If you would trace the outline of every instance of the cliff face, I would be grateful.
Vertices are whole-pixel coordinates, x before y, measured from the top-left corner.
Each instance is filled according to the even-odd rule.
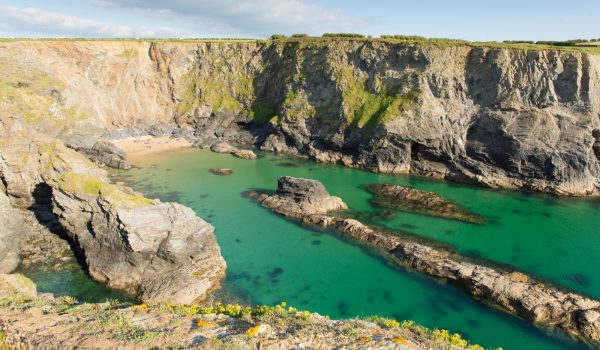
[[[11,115],[35,121],[37,128],[60,137],[73,147],[89,147],[107,130],[177,123],[188,137],[198,140],[229,139],[254,143],[262,149],[304,155],[326,162],[336,162],[382,172],[411,173],[469,181],[493,187],[523,188],[572,195],[598,194],[600,186],[600,56],[581,52],[553,51],[531,51],[463,46],[445,46],[347,41],[316,41],[312,42],[159,42],[20,42],[0,44],[0,61],[6,69],[1,73],[3,104],[14,106]],[[24,115],[25,108],[15,108],[15,96],[20,97],[23,105],[36,100],[37,117]]]

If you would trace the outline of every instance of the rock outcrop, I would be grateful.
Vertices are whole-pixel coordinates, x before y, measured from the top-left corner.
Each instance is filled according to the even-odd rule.
[[[144,301],[170,301],[187,304],[204,299],[217,287],[224,274],[226,266],[215,239],[212,226],[196,216],[192,210],[177,203],[157,203],[113,185],[99,183],[84,174],[68,173],[57,176],[53,193],[54,211],[62,225],[83,253],[91,277],[114,289],[121,290]]]
[[[280,204],[285,203],[293,203],[297,201],[295,191],[286,192],[278,190],[277,194],[273,196],[251,191],[246,194],[268,208],[282,215],[296,219],[307,225],[333,230],[360,243],[373,247],[399,264],[458,284],[474,296],[493,304],[521,317],[541,325],[560,328],[574,336],[600,345],[600,301],[593,300],[574,293],[566,292],[545,284],[519,272],[504,271],[470,262],[455,254],[403,238],[393,234],[369,227],[354,219],[338,217],[326,214],[326,210],[300,211],[294,206]],[[322,185],[318,186],[311,182],[311,188],[318,187],[317,199],[322,197]],[[310,192],[302,198],[310,197]]]
[[[229,349],[252,350],[258,349],[273,350],[306,348],[317,349],[331,349],[335,348],[354,349],[369,347],[377,349],[450,350],[482,350],[480,346],[469,343],[459,335],[438,329],[431,331],[412,322],[399,323],[393,320],[379,317],[368,319],[333,320],[311,312],[282,307],[259,306],[252,308],[239,305],[190,306],[168,303],[149,305],[145,304],[131,306],[105,302],[97,304],[80,303],[72,298],[36,293],[35,284],[21,275],[0,275],[0,297],[3,305],[0,309],[0,348],[26,350],[49,349],[111,349],[145,350],[149,348],[225,350]],[[271,313],[267,316],[260,316],[266,311]]]
[[[387,208],[391,208],[433,216],[479,224],[484,223],[484,218],[475,214],[468,212],[458,204],[454,203],[435,193],[397,185],[383,184],[371,184],[364,187],[376,197],[372,201],[375,205]]]
[[[263,206],[267,207],[282,215],[295,218],[300,218],[305,215],[322,214],[332,211],[347,209],[347,206],[339,197],[331,196],[320,181],[308,179],[296,178],[285,176],[278,180],[277,192],[271,196],[265,197],[262,201]]]
[[[498,188],[516,188],[570,195],[591,195],[599,193],[600,183],[599,147],[600,133],[600,56],[590,52],[570,50],[501,48],[469,45],[345,40],[293,40],[287,41],[199,42],[165,42],[21,41],[0,43],[0,55],[3,108],[12,115],[31,122],[41,132],[90,147],[99,139],[119,129],[150,130],[152,125],[177,125],[193,143],[204,147],[222,141],[251,143],[265,150],[283,152],[380,172],[409,173],[444,178]]]
[[[210,147],[210,150],[216,153],[227,153],[239,158],[243,159],[252,160],[257,158],[256,154],[251,150],[245,150],[234,147],[230,145],[226,142],[217,142]]]
[[[170,301],[182,303],[191,303],[206,298],[209,292],[218,287],[224,275],[226,266],[213,233],[213,227],[197,216],[192,210],[177,203],[162,203],[148,199],[126,187],[110,184],[106,171],[99,168],[82,155],[66,147],[56,139],[28,130],[28,132],[6,132],[0,145],[0,173],[3,185],[14,206],[32,209],[42,223],[60,225],[84,261],[91,277],[109,286],[146,301]],[[6,230],[12,237],[0,237],[0,253],[10,258],[19,247],[19,240],[25,236],[15,236],[19,230]],[[9,213],[6,217],[0,215],[0,220],[6,220],[7,228],[21,225],[16,220],[20,217],[2,209],[0,213]],[[4,191],[0,191],[0,205],[4,208],[7,201]],[[24,127],[18,123],[13,125],[5,124],[12,129]],[[5,246],[13,250],[5,254]],[[8,205],[9,210],[17,210]]]
[[[24,228],[23,219],[18,210],[13,208],[8,197],[5,193],[0,184],[0,273],[10,273],[16,269],[20,261],[19,257],[21,246],[26,239],[29,233]]]
[[[98,164],[118,169],[130,169],[131,165],[125,160],[125,152],[116,147],[113,143],[108,140],[102,139],[96,142],[91,148],[80,148],[76,150],[85,155],[93,161]]]

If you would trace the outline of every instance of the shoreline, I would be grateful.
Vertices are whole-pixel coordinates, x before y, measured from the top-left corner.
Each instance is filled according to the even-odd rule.
[[[192,147],[191,142],[183,138],[174,138],[166,136],[138,136],[115,140],[110,141],[114,146],[125,153],[125,159],[129,162],[136,163],[134,162],[150,155],[155,155],[175,150],[178,150]]]

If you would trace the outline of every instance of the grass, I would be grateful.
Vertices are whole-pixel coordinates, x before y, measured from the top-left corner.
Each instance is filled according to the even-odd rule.
[[[366,78],[362,77],[356,75],[356,71],[351,65],[343,65],[337,69],[337,80],[340,86],[342,92],[343,106],[348,123],[362,127],[367,126],[369,127],[386,122],[398,116],[414,107],[420,95],[418,91],[413,91],[402,93],[399,86],[391,88],[383,88],[378,92],[372,92],[366,89]]]
[[[321,37],[313,37],[301,35],[288,37],[276,35],[274,39],[254,38],[0,38],[0,42],[41,41],[56,41],[73,42],[78,41],[121,42],[156,42],[179,43],[236,43],[245,42],[268,43],[274,41],[290,41],[295,42],[299,41],[307,43],[324,43],[334,41],[382,42],[387,43],[396,43],[411,44],[416,43],[425,45],[448,46],[463,46],[497,48],[528,50],[550,50],[580,52],[587,52],[596,54],[600,54],[600,46],[584,46],[580,45],[566,46],[529,43],[527,42],[475,42],[457,39],[441,38],[427,38],[419,36],[395,35],[384,35],[378,38],[368,37],[358,34],[347,36],[333,33],[331,36]]]
[[[146,198],[140,195],[126,193],[118,186],[106,183],[94,176],[89,174],[72,172],[66,172],[56,176],[55,180],[58,184],[61,190],[78,195],[93,196],[99,196],[101,195],[110,200],[116,205],[126,205],[134,207],[144,206],[152,204],[152,200]]]

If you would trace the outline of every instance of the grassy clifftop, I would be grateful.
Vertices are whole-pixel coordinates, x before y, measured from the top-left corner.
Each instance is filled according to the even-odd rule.
[[[418,36],[386,35],[379,37],[367,37],[360,35],[346,35],[340,34],[339,36],[333,35],[326,35],[321,37],[303,36],[294,35],[290,36],[276,35],[268,39],[260,38],[0,38],[0,42],[37,41],[64,41],[75,42],[79,41],[122,42],[155,42],[178,43],[227,43],[248,42],[267,43],[277,41],[282,42],[298,42],[306,44],[316,44],[337,41],[380,42],[391,43],[409,43],[444,46],[466,46],[526,50],[552,50],[582,52],[600,54],[600,40],[594,41],[573,43],[569,41],[542,41],[538,42],[530,41],[487,41],[479,42],[456,39],[438,38],[427,38]]]
[[[379,317],[337,321],[306,311],[299,311],[282,303],[273,307],[268,306],[246,307],[238,305],[188,306],[163,303],[132,305],[113,300],[98,304],[81,303],[70,297],[55,297],[37,294],[33,282],[20,275],[0,275],[0,349],[20,348],[25,345],[34,348],[67,348],[76,347],[106,349],[120,348],[135,349],[255,349],[273,349],[306,347],[315,348],[339,348],[355,349],[367,347],[393,349],[411,349],[484,350],[479,345],[471,345],[457,334],[453,334],[445,330],[428,330],[409,321],[401,322]]]

